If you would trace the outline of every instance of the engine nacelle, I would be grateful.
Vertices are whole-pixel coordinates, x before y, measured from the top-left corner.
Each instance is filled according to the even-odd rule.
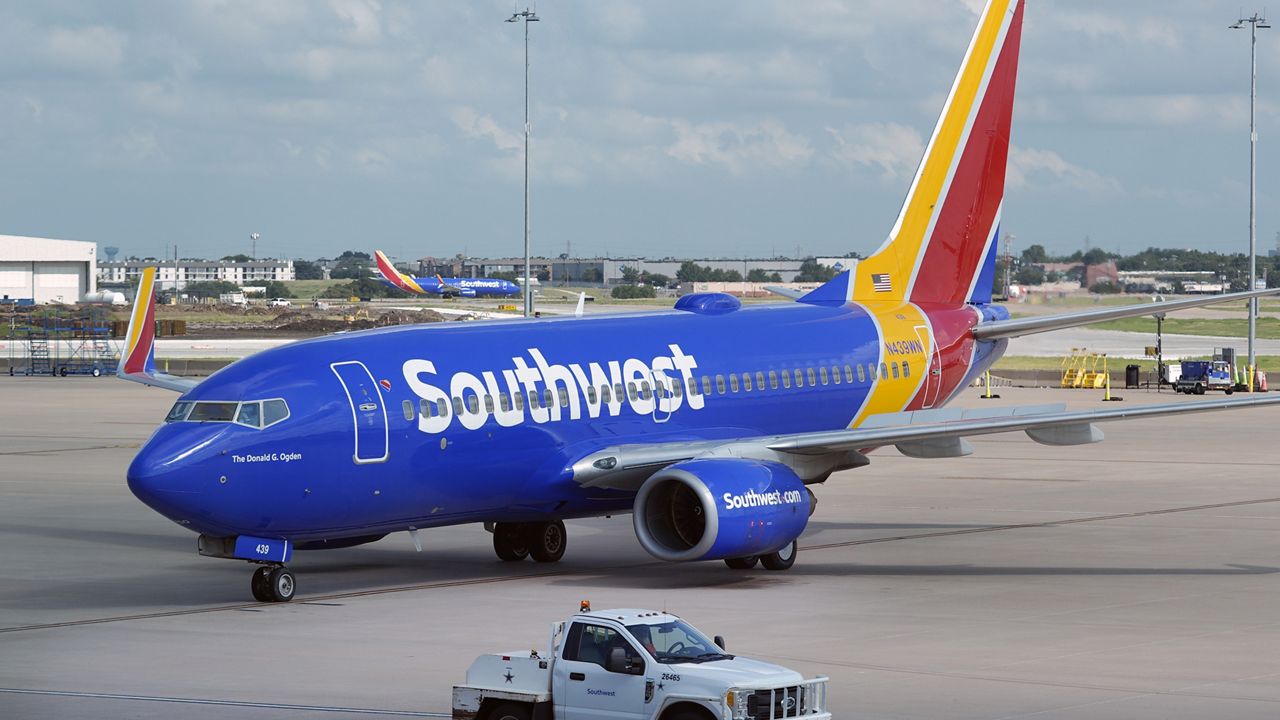
[[[744,557],[771,553],[783,548],[801,534],[811,513],[811,495],[791,469],[780,463],[731,458],[709,458],[680,462],[657,472],[646,481],[638,492],[633,511],[633,523],[638,539],[646,551],[660,559],[674,562]]]

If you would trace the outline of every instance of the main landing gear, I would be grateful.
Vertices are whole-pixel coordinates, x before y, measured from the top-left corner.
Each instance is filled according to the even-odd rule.
[[[254,571],[251,582],[251,586],[253,597],[260,602],[288,602],[293,598],[296,592],[296,580],[294,574],[283,565],[261,565]]]
[[[537,562],[547,563],[559,561],[563,557],[567,544],[567,533],[563,521],[556,520],[547,522],[519,523],[496,523],[493,530],[494,550],[500,559],[510,562],[520,561],[530,556]]]
[[[775,571],[780,571],[789,569],[795,564],[798,548],[798,541],[794,541],[773,553],[757,556],[750,556],[739,558],[727,558],[723,561],[729,568],[737,570],[748,570],[754,568],[758,561],[766,570]]]

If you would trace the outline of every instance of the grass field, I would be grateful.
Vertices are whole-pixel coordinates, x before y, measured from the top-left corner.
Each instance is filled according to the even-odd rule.
[[[345,284],[351,280],[340,280],[297,280],[284,283],[295,298],[304,299],[309,299],[318,295],[324,290],[335,285]]]
[[[1058,371],[1062,369],[1062,359],[1049,357],[1007,356],[1002,358],[993,367],[992,372],[997,375],[1002,370],[1021,370]],[[1144,373],[1154,369],[1156,362],[1154,358],[1136,359],[1110,358],[1109,369],[1113,371],[1121,370],[1129,364],[1138,364]],[[1257,359],[1259,368],[1267,373],[1280,372],[1280,356],[1270,355],[1258,355]],[[1207,355],[1197,358],[1190,357],[1182,359],[1192,360],[1199,359],[1208,359]]]
[[[1163,324],[1163,333],[1170,334],[1239,337],[1246,337],[1248,324],[1247,317],[1238,318],[1219,318],[1197,319],[1166,318]],[[1116,320],[1095,324],[1090,327],[1098,329],[1145,333],[1154,335],[1156,331],[1156,319],[1149,317],[1141,317]],[[1257,325],[1257,337],[1264,339],[1280,339],[1280,318],[1272,317],[1259,317]]]

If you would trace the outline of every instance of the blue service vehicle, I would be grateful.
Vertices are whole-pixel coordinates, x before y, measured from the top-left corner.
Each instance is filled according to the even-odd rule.
[[[1215,360],[1211,361],[1181,361],[1181,374],[1175,385],[1176,391],[1180,393],[1202,395],[1209,390],[1221,390],[1229,395],[1234,392],[1235,386],[1231,363],[1224,360]]]

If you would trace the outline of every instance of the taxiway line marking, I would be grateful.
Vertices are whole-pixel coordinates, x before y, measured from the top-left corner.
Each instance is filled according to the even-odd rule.
[[[259,702],[124,694],[66,691],[34,690],[11,688],[0,688],[0,694],[18,694],[82,698],[206,705],[319,712],[394,716],[401,717],[416,717],[449,718],[452,713],[425,712],[327,706],[322,706]]]

